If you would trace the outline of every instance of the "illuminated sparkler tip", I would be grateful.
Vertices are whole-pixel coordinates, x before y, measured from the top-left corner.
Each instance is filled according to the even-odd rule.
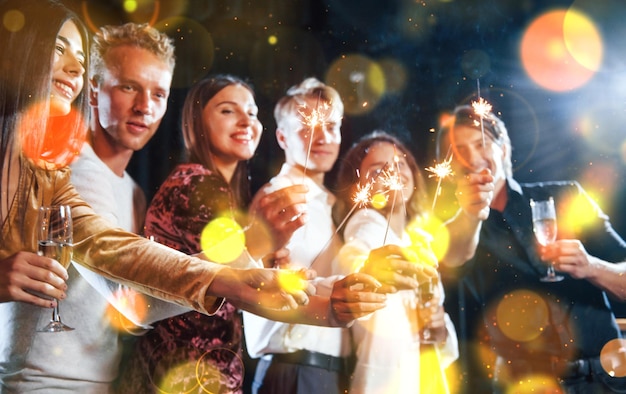
[[[476,114],[482,117],[484,117],[490,113],[492,109],[492,105],[481,97],[480,96],[478,101],[476,101],[472,102],[472,106]]]
[[[353,202],[361,206],[365,206],[368,202],[370,199],[371,183],[367,183],[367,184],[363,186],[359,185],[357,186],[357,190],[353,198]]]
[[[431,167],[427,167],[426,170],[430,172],[429,178],[436,177],[439,179],[442,179],[447,177],[453,175],[453,171],[451,167],[451,158],[448,159]]]

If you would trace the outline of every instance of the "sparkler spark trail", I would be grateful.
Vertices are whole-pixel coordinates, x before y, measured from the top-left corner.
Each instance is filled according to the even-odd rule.
[[[403,213],[406,217],[406,209],[403,190],[404,190],[404,185],[400,176],[400,170],[399,163],[400,159],[396,151],[396,147],[394,144],[394,166],[392,171],[388,171],[383,175],[385,175],[382,180],[382,184],[387,188],[386,193],[393,191],[393,199],[391,208],[383,241],[383,246],[385,245],[390,225],[392,215],[395,208],[396,196],[399,190],[401,197]]]
[[[453,156],[449,148],[446,160],[445,158],[443,162],[435,164],[435,166],[424,168],[431,173],[428,178],[437,177],[438,181],[431,209],[431,211],[434,211],[436,203],[438,196],[441,192],[441,183],[443,179],[454,174],[451,167],[451,163]]]
[[[316,256],[311,262],[315,262],[328,247],[334,238],[345,224],[357,207],[364,207],[370,202],[371,196],[371,190],[375,181],[385,170],[387,164],[386,162],[382,169],[376,173],[363,185],[358,184],[357,189],[352,199],[354,203],[349,211],[342,220],[331,237],[324,245]]]
[[[491,112],[492,106],[485,100],[481,97],[480,90],[480,82],[477,78],[477,85],[478,101],[473,101],[472,104],[474,111],[480,118],[480,123],[482,139],[482,145],[484,150],[485,145],[484,122],[483,120],[485,116]]]
[[[333,111],[331,103],[324,101],[320,109],[320,104],[322,91],[320,90],[315,107],[308,116],[304,110],[308,107],[304,102],[298,110],[298,112],[302,119],[302,124],[310,130],[309,140],[303,172],[305,177],[312,146],[315,130],[319,125],[323,125],[332,115]]]

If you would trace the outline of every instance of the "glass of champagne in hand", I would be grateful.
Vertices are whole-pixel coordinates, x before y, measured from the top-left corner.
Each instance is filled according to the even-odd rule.
[[[552,196],[548,200],[538,201],[531,199],[530,203],[532,214],[533,231],[539,244],[546,246],[556,241],[557,227],[555,206]],[[547,275],[541,278],[540,280],[546,282],[555,282],[563,280],[563,276],[556,275],[553,264],[550,263],[547,270]]]
[[[431,344],[436,342],[433,333],[429,324],[430,316],[432,313],[432,307],[436,306],[435,291],[436,282],[433,280],[428,280],[427,282],[420,284],[420,285],[417,291],[417,300],[418,304],[417,308],[419,331],[419,342],[423,344]]]
[[[42,206],[39,211],[38,246],[38,254],[42,256],[48,257],[56,260],[66,268],[69,266],[72,255],[72,227],[71,210],[69,206],[65,205],[59,205],[55,206]],[[53,309],[52,318],[48,325],[38,330],[42,332],[55,332],[70,331],[75,329],[62,323],[58,307],[59,301],[58,299],[56,305]]]

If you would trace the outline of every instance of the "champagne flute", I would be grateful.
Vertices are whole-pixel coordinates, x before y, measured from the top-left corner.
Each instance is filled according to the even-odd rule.
[[[57,260],[61,264],[66,268],[69,266],[72,255],[72,223],[70,206],[66,205],[57,205],[55,206],[44,206],[40,208],[39,213],[38,246],[38,254],[44,256]],[[75,329],[64,324],[59,313],[59,301],[58,299],[56,305],[53,309],[52,318],[48,325],[38,330],[41,332],[57,332],[70,331]]]
[[[538,201],[531,199],[530,203],[532,214],[533,230],[536,238],[539,244],[546,246],[556,241],[557,227],[555,206],[552,196],[548,200]],[[540,278],[541,281],[546,282],[555,282],[563,280],[565,278],[560,275],[556,275],[553,264],[551,261],[548,267],[546,276]]]
[[[428,323],[432,312],[431,309],[436,301],[435,296],[435,292],[436,280],[429,280],[421,284],[420,283],[417,293],[417,300],[418,304],[417,308],[419,331],[419,342],[423,344],[431,344],[436,343],[433,333]]]

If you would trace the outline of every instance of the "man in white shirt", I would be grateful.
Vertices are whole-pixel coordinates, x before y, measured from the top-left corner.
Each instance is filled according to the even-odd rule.
[[[173,44],[167,36],[148,26],[129,23],[121,26],[104,26],[94,37],[91,51],[89,81],[89,97],[91,109],[89,143],[84,145],[79,158],[72,166],[72,182],[85,201],[99,214],[125,230],[140,234],[143,227],[146,204],[145,194],[125,170],[134,152],[142,149],[154,135],[167,109],[167,102],[175,64]],[[106,374],[102,378],[108,385],[117,377],[123,346],[119,331],[128,326],[125,319],[130,318],[132,323],[144,323],[145,310],[133,310],[132,301],[142,296],[118,284],[105,280],[98,275],[76,264],[71,267],[69,289],[81,293],[64,301],[64,317],[68,319],[68,307],[82,308],[77,329],[83,339],[83,346],[98,349],[98,366],[90,370],[89,374]],[[166,302],[148,298],[151,308],[158,306],[173,311],[167,315],[181,313],[187,310]],[[123,308],[127,303],[132,308]],[[95,342],[106,346],[95,346]]]
[[[332,208],[335,198],[324,185],[325,174],[331,170],[339,154],[341,139],[340,129],[343,113],[343,104],[336,90],[313,78],[308,78],[298,85],[291,88],[277,104],[274,113],[277,124],[276,136],[279,144],[285,152],[285,162],[279,174],[260,190],[255,197],[255,201],[271,192],[291,185],[302,184],[307,185],[306,208],[308,218],[305,224],[294,232],[286,247],[290,252],[291,266],[315,269],[319,277],[331,276],[332,261],[341,246],[341,242],[332,219]],[[253,358],[262,357],[257,367],[253,385],[253,393],[339,393],[345,388],[346,358],[351,352],[347,329],[280,323],[244,313],[244,328],[248,350]]]

